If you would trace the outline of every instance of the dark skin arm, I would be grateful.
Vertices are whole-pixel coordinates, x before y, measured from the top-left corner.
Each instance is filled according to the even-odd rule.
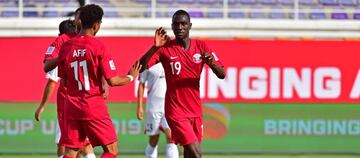
[[[54,69],[58,64],[58,58],[54,58],[49,60],[48,60],[44,62],[44,66],[43,69],[45,73],[46,71],[46,73]]]
[[[170,40],[170,37],[167,35],[165,30],[163,29],[165,28],[159,27],[155,32],[154,44],[139,60],[141,65],[143,65],[142,70],[141,68],[140,72],[143,72],[147,67],[148,62],[151,58],[157,51],[159,48],[163,47],[166,43],[166,42]]]
[[[223,67],[218,65],[213,62],[213,58],[211,54],[208,52],[204,52],[201,57],[204,61],[212,70],[218,78],[223,79],[226,77],[226,74]]]

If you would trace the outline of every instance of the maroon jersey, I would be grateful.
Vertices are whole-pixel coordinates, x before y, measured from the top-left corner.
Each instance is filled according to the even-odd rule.
[[[161,62],[164,68],[165,72],[167,87],[166,95],[165,100],[165,114],[167,118],[202,117],[202,109],[200,97],[199,88],[200,77],[203,67],[205,63],[202,61],[201,56],[204,52],[212,52],[213,58],[215,63],[222,66],[221,62],[215,54],[207,46],[203,41],[191,39],[190,49],[185,50],[175,41],[177,40],[172,40],[165,44],[165,46],[159,49],[153,56],[150,60],[148,64],[149,67],[159,62]]]
[[[45,54],[44,61],[58,57],[59,52],[62,45],[66,42],[77,35],[75,34],[77,33],[73,32],[71,33],[65,33],[57,37],[48,48]]]
[[[65,119],[84,120],[93,120],[109,118],[107,107],[103,96],[102,83],[102,76],[108,79],[116,75],[116,69],[110,53],[106,51],[104,45],[92,36],[86,35],[78,35],[67,42],[61,47],[59,55],[59,77],[66,81],[67,95],[67,105],[65,108]]]
[[[76,36],[76,33],[64,33],[56,38],[55,41],[52,42],[45,53],[44,60],[44,62],[51,59],[58,57],[59,51],[62,45],[66,42],[72,38]],[[57,92],[57,108],[58,118],[62,117],[64,112],[64,101],[66,97],[66,91],[65,87],[60,84],[60,85]],[[57,74],[57,71],[56,72]]]

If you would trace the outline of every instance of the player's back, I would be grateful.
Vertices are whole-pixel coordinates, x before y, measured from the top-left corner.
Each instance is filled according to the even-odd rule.
[[[69,111],[65,110],[65,116],[68,113],[76,113],[77,116],[71,116],[71,118],[84,119],[96,119],[103,118],[101,114],[108,115],[107,110],[103,96],[103,92],[101,86],[102,84],[101,79],[103,75],[103,72],[100,65],[105,53],[104,45],[92,36],[84,35],[79,35],[64,43],[60,51],[59,74],[60,77],[63,76],[65,77],[69,103],[70,107]]]

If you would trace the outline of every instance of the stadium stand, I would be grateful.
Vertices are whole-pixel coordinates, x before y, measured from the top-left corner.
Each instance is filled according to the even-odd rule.
[[[153,16],[158,17],[170,17],[173,11],[179,8],[187,8],[194,18],[226,18],[257,19],[291,19],[295,18],[294,14],[298,14],[298,19],[320,20],[327,19],[344,20],[359,19],[358,7],[360,7],[357,0],[298,0],[299,4],[295,4],[294,0],[212,0],[155,0],[153,4],[151,0],[91,0],[92,3],[96,3],[105,8],[105,17],[115,18],[119,17],[130,18],[148,18]],[[16,17],[20,15],[24,17],[57,17],[66,16],[79,6],[77,0],[22,0],[23,6],[18,6],[20,0],[0,0],[0,17]],[[23,15],[18,12],[19,7],[23,7]]]

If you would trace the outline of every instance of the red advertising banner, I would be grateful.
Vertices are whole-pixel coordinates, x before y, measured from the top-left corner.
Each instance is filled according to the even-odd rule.
[[[220,102],[295,102],[310,103],[319,102],[348,103],[358,103],[360,99],[360,66],[358,50],[360,50],[360,41],[317,41],[295,40],[256,40],[204,39],[207,44],[214,50],[225,66],[227,77],[223,80],[218,80],[206,66],[201,83],[201,96],[205,102],[211,101]],[[39,102],[46,82],[45,75],[42,68],[42,60],[47,47],[55,37],[42,38],[36,37],[34,38],[0,38],[1,61],[0,66],[1,73],[0,82],[0,101]],[[98,38],[105,43],[107,50],[111,52],[114,58],[120,74],[125,75],[134,62],[152,46],[153,38],[138,37],[102,37]],[[136,101],[136,85],[134,83],[126,86],[111,88],[110,92],[109,101],[118,102],[131,102]]]

